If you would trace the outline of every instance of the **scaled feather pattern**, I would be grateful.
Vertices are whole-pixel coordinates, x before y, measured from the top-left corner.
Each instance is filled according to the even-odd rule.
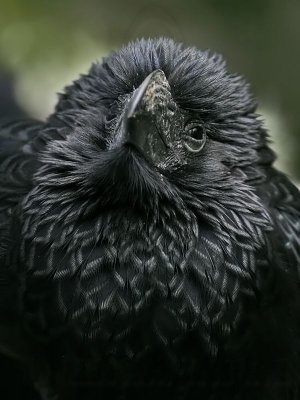
[[[266,399],[286,400],[299,399],[299,339],[300,199],[298,190],[285,175],[273,167],[275,156],[269,146],[268,135],[256,110],[256,104],[243,77],[229,73],[221,56],[179,44],[170,39],[136,40],[97,63],[62,93],[54,112],[45,122],[25,121],[2,124],[0,134],[0,351],[14,358],[30,371],[30,378],[44,399],[152,398],[156,396],[173,399]]]

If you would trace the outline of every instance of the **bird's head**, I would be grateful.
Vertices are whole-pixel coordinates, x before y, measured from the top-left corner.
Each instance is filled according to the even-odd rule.
[[[41,177],[45,184],[58,186],[64,191],[68,200],[73,196],[94,196],[101,205],[129,204],[133,206],[157,209],[159,202],[169,202],[181,208],[190,202],[198,209],[210,207],[213,202],[228,202],[229,197],[238,197],[240,190],[244,199],[248,192],[253,197],[248,183],[262,180],[264,173],[263,164],[270,164],[274,158],[267,146],[266,134],[255,112],[256,105],[248,89],[248,85],[240,76],[229,74],[221,56],[192,48],[187,48],[168,39],[151,39],[136,41],[109,56],[99,63],[94,64],[88,73],[66,89],[59,102],[54,115],[50,117],[49,123],[56,126],[62,131],[61,140],[51,141],[43,158],[48,174],[43,170]]]

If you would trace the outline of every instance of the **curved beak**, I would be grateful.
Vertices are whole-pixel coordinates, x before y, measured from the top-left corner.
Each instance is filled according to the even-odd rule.
[[[137,151],[150,160],[155,164],[159,164],[165,156],[170,146],[170,135],[165,128],[166,124],[164,123],[169,116],[169,108],[170,103],[174,103],[171,94],[169,84],[163,71],[158,69],[149,74],[142,83],[135,91],[132,97],[126,107],[122,122],[122,144],[134,147]]]
[[[158,76],[164,75],[163,71],[159,70],[154,71],[148,75],[139,87],[134,93],[126,108],[125,117],[127,120],[133,117],[134,119],[134,115],[141,104],[145,93],[149,86],[151,82],[155,81]]]

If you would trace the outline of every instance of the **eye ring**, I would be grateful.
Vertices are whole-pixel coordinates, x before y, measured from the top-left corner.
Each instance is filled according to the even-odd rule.
[[[185,126],[184,145],[185,147],[189,152],[196,153],[200,152],[203,148],[206,142],[207,135],[206,134],[206,130],[204,124],[199,121],[189,121]]]

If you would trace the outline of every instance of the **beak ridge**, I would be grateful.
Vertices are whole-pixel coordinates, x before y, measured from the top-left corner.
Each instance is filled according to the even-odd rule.
[[[151,82],[158,80],[154,78],[158,78],[166,80],[165,75],[163,71],[159,69],[157,69],[151,73],[146,77],[142,83],[134,93],[127,107],[125,118],[131,118],[135,113],[138,109],[149,86]]]
[[[163,71],[158,69],[149,74],[137,89],[136,89],[127,105],[123,115],[121,139],[122,145],[128,145],[135,148],[141,154],[146,158],[157,164],[159,160],[164,158],[164,154],[169,150],[164,137],[165,134],[162,122],[165,118],[165,114],[168,104],[172,98],[169,84]]]

